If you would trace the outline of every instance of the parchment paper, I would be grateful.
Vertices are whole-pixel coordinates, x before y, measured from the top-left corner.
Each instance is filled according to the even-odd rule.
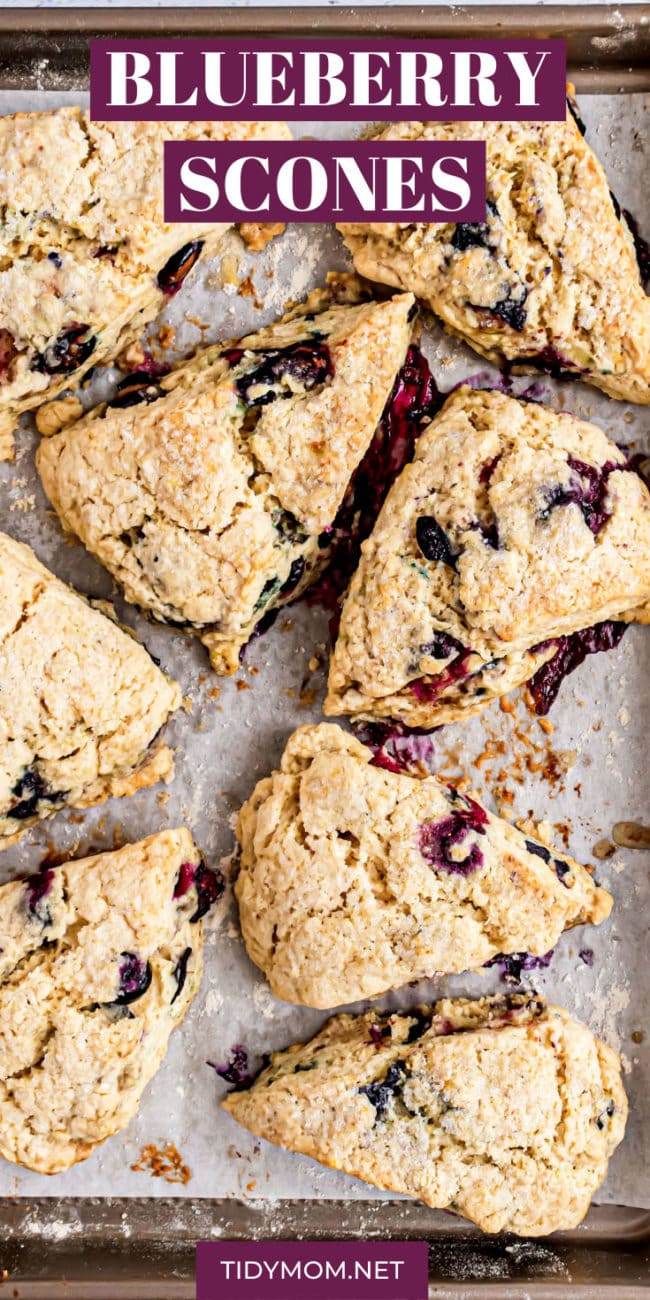
[[[0,522],[3,529],[30,544],[53,571],[89,595],[115,598],[117,611],[181,683],[188,702],[168,727],[177,755],[174,784],[110,802],[81,816],[63,812],[0,855],[1,878],[38,866],[48,848],[91,853],[184,821],[214,865],[233,850],[232,817],[257,780],[276,764],[288,735],[298,724],[321,718],[328,642],[328,613],[301,604],[283,613],[269,632],[252,646],[236,679],[218,679],[210,670],[204,649],[185,635],[150,624],[121,601],[106,573],[62,532],[45,499],[32,463],[36,438],[27,426],[19,435],[16,464],[0,466]],[[364,1184],[258,1141],[239,1128],[217,1105],[227,1087],[206,1062],[225,1063],[234,1044],[244,1044],[252,1060],[314,1032],[327,1016],[275,1000],[243,949],[230,890],[208,922],[203,986],[131,1125],[76,1168],[50,1179],[0,1161],[0,1194],[42,1195],[372,1198],[383,1196]],[[632,628],[616,651],[593,657],[565,683],[550,715],[550,736],[517,697],[514,715],[494,705],[473,721],[438,733],[436,767],[449,775],[464,771],[492,805],[508,816],[546,818],[558,829],[558,842],[583,862],[595,861],[593,849],[620,819],[645,819],[650,630]],[[568,1008],[623,1054],[631,1111],[626,1140],[615,1155],[599,1201],[650,1206],[647,1168],[650,1128],[649,975],[646,966],[650,854],[619,849],[597,869],[616,899],[612,918],[600,928],[581,928],[562,937],[548,970],[523,976],[527,983]],[[293,226],[262,254],[250,255],[236,236],[230,237],[226,280],[236,271],[241,287],[225,284],[217,263],[202,263],[190,289],[183,289],[161,318],[177,327],[176,342],[182,349],[243,332],[278,315],[287,300],[301,297],[331,270],[349,265],[342,242],[331,227]],[[591,141],[607,166],[618,199],[650,232],[650,209],[644,187],[648,147],[647,96],[586,97],[581,102]],[[650,411],[611,400],[584,385],[543,380],[546,401],[596,421],[616,440],[647,452]],[[490,367],[432,322],[425,335],[425,349],[441,390]],[[426,982],[381,1000],[377,1005],[397,1007],[452,993],[480,993],[507,989],[496,968],[479,975]],[[162,1147],[172,1141],[193,1175],[185,1186],[130,1169],[147,1143]],[[0,112],[80,101],[81,95],[0,93]],[[328,125],[329,136],[354,135],[358,124]],[[294,134],[324,135],[323,124],[294,125]],[[314,672],[308,665],[315,655],[324,666]]]

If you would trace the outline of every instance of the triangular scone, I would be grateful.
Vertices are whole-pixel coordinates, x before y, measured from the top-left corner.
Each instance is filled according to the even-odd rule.
[[[276,1053],[249,1090],[231,1093],[222,1103],[232,1116],[255,1135],[388,1190],[412,1196],[435,1208],[453,1209],[489,1232],[507,1231],[534,1236],[573,1228],[581,1221],[606,1174],[608,1160],[623,1137],[628,1108],[616,1054],[564,1011],[534,996],[518,995],[477,1000],[445,1000],[411,1013],[344,1015],[330,1020],[313,1040]]]
[[[432,776],[425,779],[389,772],[371,764],[372,752],[336,725],[303,726],[288,740],[279,771],[260,781],[238,817],[241,867],[235,888],[244,940],[250,957],[264,972],[276,997],[318,1008],[331,1008],[381,994],[415,979],[480,967],[500,953],[546,955],[567,927],[606,919],[613,901],[584,868],[564,854],[557,854],[487,811],[478,802]]]
[[[76,861],[0,887],[0,1156],[41,1173],[54,1174],[89,1156],[97,1145],[126,1125],[136,1112],[143,1091],[165,1055],[170,1034],[181,1021],[201,983],[203,939],[200,918],[223,889],[223,879],[205,867],[187,829],[166,831],[116,851]]]
[[[140,643],[51,574],[27,547],[0,533],[0,848],[8,846],[30,826],[66,806],[84,808],[115,795],[127,795],[172,775],[173,762],[170,750],[157,741],[159,730],[181,701],[180,688],[160,670]]]
[[[165,140],[234,140],[291,138],[282,122],[161,121],[97,122],[76,106],[49,111],[0,117],[0,173],[2,177],[2,223],[0,231],[0,461],[13,455],[12,430],[19,414],[76,385],[89,367],[113,357],[142,330],[181,283],[199,257],[216,253],[228,223],[166,223],[163,218],[163,146]],[[63,409],[60,405],[38,415],[38,428],[45,433],[61,426]]]
[[[75,532],[124,588],[127,598],[158,620],[185,627],[204,642],[217,672],[236,672],[240,652],[265,614],[309,585],[326,560],[330,530],[351,478],[370,443],[407,352],[415,310],[412,294],[379,302],[364,296],[355,278],[336,278],[283,320],[229,347],[211,347],[152,389],[147,377],[124,382],[115,405],[103,409],[41,444],[37,464],[46,491],[66,529]]]
[[[396,718],[412,726],[430,727],[467,716],[528,678],[555,653],[554,639],[611,619],[630,618],[650,597],[650,492],[621,452],[596,425],[536,404],[466,387],[455,391],[417,441],[415,457],[391,488],[347,593],[331,667],[325,712]]]
[[[373,138],[384,140],[487,141],[487,210],[485,222],[450,224],[361,224],[340,226],[358,271],[369,279],[412,291],[428,303],[450,332],[457,335],[492,362],[508,361],[522,368],[574,373],[618,399],[650,404],[650,299],[644,294],[631,233],[610,190],[605,172],[569,111],[566,122],[405,122],[378,127]]]

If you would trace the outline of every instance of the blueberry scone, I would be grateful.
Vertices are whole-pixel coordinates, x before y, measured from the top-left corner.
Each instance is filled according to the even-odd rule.
[[[288,740],[279,771],[260,781],[239,815],[237,831],[242,861],[235,889],[244,939],[251,959],[263,970],[276,997],[318,1008],[330,1008],[380,994],[415,979],[480,967],[500,953],[546,955],[567,927],[606,919],[613,901],[594,881],[588,871],[570,858],[531,839],[469,797],[432,776],[423,779],[374,767],[370,750],[335,725],[303,726]]]
[[[309,1042],[278,1052],[247,1091],[233,1092],[222,1103],[233,1117],[257,1136],[383,1188],[422,1200],[431,1207],[455,1210],[487,1232],[505,1231],[534,1236],[576,1227],[607,1172],[608,1160],[623,1137],[628,1108],[617,1055],[562,1009],[535,997],[517,995],[476,1000],[445,1000],[413,1012],[335,1017]]]
[[[65,528],[76,533],[123,587],[127,599],[160,621],[187,628],[204,642],[216,671],[236,672],[240,653],[259,621],[282,603],[299,595],[326,564],[334,520],[355,470],[367,450],[407,354],[415,311],[410,293],[381,302],[366,298],[355,278],[336,278],[279,322],[228,347],[210,347],[157,385],[137,374],[124,380],[114,401],[40,445],[37,465],[46,491]]]
[[[631,231],[611,191],[602,166],[586,142],[577,116],[569,109],[566,122],[406,122],[381,126],[373,136],[382,140],[487,141],[487,208],[485,222],[425,224],[360,224],[340,226],[358,271],[373,280],[411,291],[426,302],[448,329],[493,363],[505,361],[523,369],[539,368],[554,373],[570,372],[619,399],[650,404],[650,301],[644,292]]]
[[[180,1024],[200,984],[202,968],[202,917],[223,890],[223,880],[204,865],[188,830],[168,830],[114,852],[67,863],[0,887],[0,1156],[41,1173],[55,1174],[88,1157],[96,1146],[125,1126],[137,1111],[142,1093],[163,1059],[172,1030]]]
[[[84,808],[115,795],[127,795],[172,775],[173,765],[170,749],[158,741],[158,733],[172,711],[181,704],[179,686],[163,674],[140,643],[52,575],[27,547],[0,533],[0,849],[12,843],[27,827],[67,806]]]
[[[650,595],[650,493],[621,450],[595,425],[533,403],[463,387],[454,392],[417,441],[415,454],[390,491],[348,590],[330,670],[326,714],[348,713],[367,718],[390,717],[410,726],[427,728],[466,717],[523,682],[542,680],[540,711],[548,704],[571,657],[571,634],[580,633],[579,651],[596,649],[619,636],[626,620],[647,621]]]
[[[0,117],[0,173],[2,177],[2,221],[0,227],[0,460],[12,457],[12,430],[18,415],[76,383],[90,366],[115,356],[159,310],[166,297],[176,290],[201,253],[215,253],[227,225],[196,222],[181,226],[163,221],[163,142],[167,139],[210,139],[289,138],[286,126],[272,122],[94,122],[80,108],[68,107],[46,112]],[[57,411],[42,414],[41,432],[48,432]]]

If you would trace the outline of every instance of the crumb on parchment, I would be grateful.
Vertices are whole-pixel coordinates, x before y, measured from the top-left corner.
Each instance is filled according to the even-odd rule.
[[[153,1143],[144,1146],[137,1161],[130,1167],[134,1171],[148,1172],[152,1177],[162,1177],[168,1184],[180,1184],[185,1185],[190,1181],[192,1174],[189,1166],[184,1163],[180,1154],[173,1143],[167,1142],[164,1147],[159,1148]]]

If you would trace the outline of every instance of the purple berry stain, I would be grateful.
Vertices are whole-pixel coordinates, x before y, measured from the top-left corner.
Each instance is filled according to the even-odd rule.
[[[368,722],[353,725],[355,736],[372,751],[373,755],[370,765],[398,774],[415,775],[429,774],[432,770],[435,747],[432,735],[426,732],[410,731],[400,723]]]
[[[358,1091],[367,1098],[376,1111],[376,1120],[382,1119],[387,1112],[391,1102],[400,1091],[406,1078],[403,1062],[394,1062],[388,1069],[383,1079],[360,1087]]]
[[[256,1076],[249,1069],[248,1053],[242,1044],[237,1044],[232,1047],[228,1061],[224,1064],[218,1064],[208,1060],[207,1064],[215,1071],[217,1075],[231,1085],[233,1091],[244,1090],[250,1086]]]
[[[553,640],[556,647],[553,657],[540,667],[527,684],[534,703],[536,713],[540,716],[546,715],[557,697],[563,679],[582,664],[588,655],[613,649],[619,644],[628,627],[625,622],[607,621],[589,628],[583,629],[568,636],[561,636]]]
[[[452,851],[464,841],[469,833],[483,836],[489,819],[485,810],[471,798],[465,798],[468,807],[454,810],[446,817],[422,824],[418,830],[418,850],[433,869],[467,877],[483,865],[483,853],[478,843],[472,843],[463,859],[452,857]]]
[[[370,533],[389,490],[402,469],[413,457],[416,441],[424,426],[432,419],[442,402],[426,359],[415,344],[408,348],[405,361],[397,376],[369,448],[354,473],[333,525],[322,537],[323,547],[329,550],[327,569],[311,588],[308,598],[310,604],[323,605],[334,612],[332,635],[336,634],[336,623],[341,598],[358,563],[361,544]]]
[[[611,516],[607,503],[610,476],[613,472],[632,470],[631,466],[614,462],[608,462],[600,467],[594,466],[569,455],[568,463],[573,472],[567,484],[555,487],[548,491],[545,505],[540,516],[541,520],[546,520],[554,508],[570,504],[578,504],[585,522],[594,536],[599,534]]]
[[[536,956],[528,952],[522,952],[507,954],[499,954],[484,963],[485,968],[496,966],[500,971],[502,980],[508,983],[520,983],[522,973],[547,968],[550,964],[554,949],[543,955]]]
[[[470,674],[467,666],[472,650],[466,649],[448,664],[442,672],[433,676],[418,678],[411,682],[410,689],[417,700],[422,703],[434,703],[446,689],[457,681],[465,679]]]

